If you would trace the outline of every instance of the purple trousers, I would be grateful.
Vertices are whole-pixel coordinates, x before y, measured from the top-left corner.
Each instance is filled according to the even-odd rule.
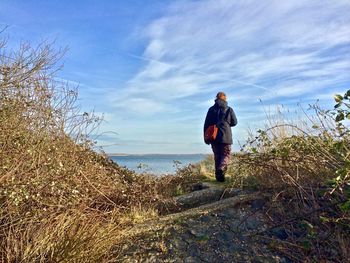
[[[216,143],[212,143],[211,145],[214,155],[215,167],[215,171],[216,179],[219,181],[224,181],[224,176],[231,158],[231,144]]]

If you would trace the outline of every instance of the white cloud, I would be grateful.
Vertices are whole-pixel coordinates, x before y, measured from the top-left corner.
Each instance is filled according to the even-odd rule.
[[[142,98],[138,97],[132,98],[132,97],[126,100],[120,101],[118,106],[122,108],[128,108],[137,113],[141,114],[145,114],[145,115],[160,111],[165,107],[162,103],[157,102],[152,99]]]
[[[230,0],[206,0],[204,1],[179,1],[172,3],[162,17],[156,19],[146,26],[143,33],[147,43],[142,54],[133,56],[143,61],[143,66],[129,81],[123,90],[118,90],[118,97],[112,101],[115,106],[141,114],[169,114],[169,112],[188,114],[192,110],[195,115],[199,117],[199,110],[205,112],[218,90],[226,91],[237,110],[243,116],[238,116],[240,128],[245,128],[250,123],[261,121],[262,116],[257,101],[261,99],[273,104],[302,99],[315,99],[322,94],[332,94],[331,89],[338,90],[350,84],[350,15],[350,1],[290,0],[286,1]],[[132,98],[132,103],[124,102],[126,98]],[[186,102],[193,99],[192,104]]]
[[[300,96],[315,90],[320,90],[349,81],[347,73],[350,69],[350,50],[345,48],[345,53],[338,53],[333,50],[343,45],[350,44],[350,17],[346,15],[350,12],[350,2],[342,1],[248,1],[209,0],[205,1],[179,1],[169,7],[168,12],[148,25],[143,32],[149,41],[141,57],[148,62],[129,82],[122,94],[134,97],[142,102],[142,108],[147,101],[154,111],[164,109],[150,103],[148,97],[162,98],[166,104],[175,99],[214,92],[219,86],[226,87],[234,95],[244,93],[246,89],[255,89],[256,98],[268,99],[286,96]],[[138,111],[137,105],[132,105],[132,109]]]

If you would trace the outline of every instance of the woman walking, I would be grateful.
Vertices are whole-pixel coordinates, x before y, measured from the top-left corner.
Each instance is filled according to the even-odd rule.
[[[231,127],[236,126],[237,124],[237,119],[235,114],[232,108],[227,105],[227,98],[225,92],[220,92],[216,94],[215,104],[210,107],[207,113],[204,125],[204,139],[206,144],[211,144],[212,149],[214,154],[215,166],[215,176],[217,181],[221,182],[225,182],[225,173],[230,160],[231,155],[232,135]]]

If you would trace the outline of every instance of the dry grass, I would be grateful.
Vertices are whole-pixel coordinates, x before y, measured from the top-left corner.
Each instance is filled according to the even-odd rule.
[[[349,258],[350,236],[350,169],[349,165],[350,149],[350,131],[345,120],[342,120],[344,116],[350,116],[348,113],[350,105],[344,101],[343,108],[336,107],[332,110],[321,110],[317,104],[310,107],[311,113],[301,108],[299,114],[292,120],[279,111],[275,114],[270,114],[266,117],[268,122],[265,128],[252,135],[240,152],[232,156],[232,162],[227,173],[230,186],[241,187],[258,188],[263,191],[271,193],[271,200],[267,212],[274,225],[284,227],[289,236],[286,242],[277,242],[275,248],[296,260],[318,261],[324,259],[330,259],[341,262]],[[214,170],[212,157],[201,163],[200,170],[213,175]]]
[[[103,262],[114,256],[110,252],[127,238],[134,224],[150,218],[156,218],[160,212],[164,214],[171,205],[168,200],[180,187],[185,192],[186,185],[196,180],[192,175],[183,171],[178,176],[159,178],[148,175],[138,175],[111,162],[104,153],[98,154],[93,151],[94,142],[89,139],[89,134],[95,132],[101,120],[92,113],[82,113],[76,102],[77,96],[76,88],[55,78],[55,74],[60,68],[57,64],[63,51],[54,52],[50,45],[44,43],[35,49],[23,44],[19,51],[6,50],[6,42],[0,44],[0,224],[0,261],[7,262]]]
[[[89,133],[95,132],[101,120],[92,113],[82,113],[76,103],[77,95],[76,88],[55,78],[62,51],[56,52],[45,43],[35,49],[23,44],[19,51],[8,51],[4,42],[0,42],[0,260],[4,262],[109,262],[119,248],[131,235],[134,225],[172,211],[173,207],[169,197],[190,191],[190,185],[199,180],[201,174],[207,174],[213,171],[212,161],[208,160],[199,167],[187,167],[178,171],[177,176],[154,177],[150,175],[138,175],[111,162],[105,154],[93,152],[94,142],[89,139]],[[252,186],[264,189],[272,194],[271,203],[267,212],[275,224],[283,226],[289,234],[288,241],[277,245],[280,251],[298,260],[305,259],[317,261],[330,258],[339,262],[349,257],[349,210],[350,205],[349,174],[349,130],[342,120],[349,112],[340,105],[334,111],[323,111],[314,105],[315,114],[303,116],[302,120],[296,123],[287,122],[285,117],[269,117],[270,124],[251,138],[244,147],[243,152],[234,156],[229,172],[232,185],[243,187]]]

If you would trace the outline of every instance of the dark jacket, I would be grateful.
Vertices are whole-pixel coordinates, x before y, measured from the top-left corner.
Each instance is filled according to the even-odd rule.
[[[231,127],[236,126],[237,124],[237,119],[235,114],[232,108],[228,106],[226,101],[220,99],[216,99],[214,106],[210,107],[207,113],[204,125],[204,132],[210,126],[216,124],[218,127],[218,134],[215,141],[217,143],[233,144]]]

